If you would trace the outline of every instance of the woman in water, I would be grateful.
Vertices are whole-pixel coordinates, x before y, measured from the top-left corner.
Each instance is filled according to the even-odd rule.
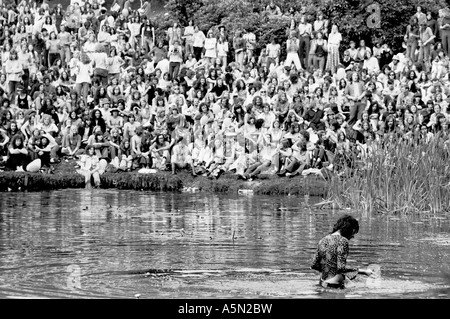
[[[347,268],[346,264],[349,248],[349,240],[355,236],[359,230],[359,223],[355,218],[349,215],[344,215],[338,219],[338,220],[334,226],[332,232],[319,241],[318,248],[311,269],[316,270],[321,272],[320,282],[319,283],[322,287],[339,288],[344,288],[344,281],[345,277],[351,280],[355,278],[359,274],[363,274],[369,276],[373,273],[368,269],[359,269]]]

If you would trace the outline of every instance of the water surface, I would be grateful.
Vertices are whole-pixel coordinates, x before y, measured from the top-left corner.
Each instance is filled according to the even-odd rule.
[[[410,217],[364,216],[356,212],[352,212],[360,221],[360,233],[351,242],[348,265],[358,267],[374,263],[382,266],[382,281],[366,282],[362,277],[348,284],[346,289],[337,291],[317,287],[318,273],[309,269],[319,239],[328,233],[339,216],[350,211],[318,209],[312,205],[321,198],[291,197],[155,193],[118,190],[80,190],[76,189],[37,193],[0,193],[0,298],[134,298],[135,293],[144,298],[281,298],[448,298],[450,278],[450,219],[444,215],[427,215]]]

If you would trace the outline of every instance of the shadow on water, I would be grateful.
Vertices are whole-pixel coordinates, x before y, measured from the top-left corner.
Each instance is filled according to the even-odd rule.
[[[155,193],[111,190],[62,190],[53,192],[31,193],[0,193],[0,297],[16,298],[41,297],[132,298],[137,292],[144,298],[187,298],[191,297],[218,298],[226,297],[251,298],[448,298],[450,245],[449,220],[447,216],[407,218],[367,217],[354,213],[360,220],[360,233],[351,242],[348,266],[360,267],[372,263],[382,264],[383,277],[380,282],[366,282],[362,279],[350,282],[345,290],[329,290],[318,286],[318,273],[308,269],[318,241],[331,230],[333,223],[344,211],[314,209],[313,202],[322,200],[312,198]]]

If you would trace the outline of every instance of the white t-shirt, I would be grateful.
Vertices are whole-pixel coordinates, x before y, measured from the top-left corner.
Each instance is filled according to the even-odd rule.
[[[203,47],[204,46],[204,42],[206,38],[206,37],[203,32],[199,30],[198,32],[193,34],[193,46],[199,47]]]
[[[92,59],[95,63],[95,68],[108,69],[108,57],[106,53],[104,52],[93,52],[95,53],[91,53],[90,55]]]
[[[169,60],[165,58],[158,62],[158,63],[155,68],[156,69],[160,69],[162,73],[163,76],[165,74],[163,73],[169,72],[169,64],[170,64]]]
[[[250,33],[245,34],[243,37],[244,40],[246,40],[246,47],[247,49],[251,50],[255,49],[256,39],[256,38],[255,34],[250,32]]]
[[[280,51],[281,47],[280,44],[276,43],[276,44],[269,43],[268,45],[267,43],[268,56],[271,58],[275,58],[279,56]]]
[[[91,83],[91,75],[93,71],[92,62],[87,64],[81,63],[83,62],[78,62],[77,67],[78,65],[79,70],[76,79],[76,83],[82,83],[86,82],[87,83]]]
[[[227,54],[229,50],[228,46],[228,42],[224,42],[222,43],[217,43],[217,55],[220,56],[227,56]]]
[[[194,27],[192,26],[187,26],[184,31],[184,35],[187,43],[192,43],[193,41]]]

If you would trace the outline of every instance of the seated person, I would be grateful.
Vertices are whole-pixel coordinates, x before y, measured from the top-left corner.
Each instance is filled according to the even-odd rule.
[[[70,133],[66,135],[63,139],[62,144],[62,148],[61,153],[65,155],[70,158],[71,157],[76,157],[84,152],[81,148],[80,150],[81,144],[81,136],[78,132],[78,128],[75,126],[71,126],[70,129]]]
[[[176,168],[181,169],[190,167],[194,173],[194,168],[191,156],[191,151],[189,148],[189,141],[183,137],[179,137],[177,143],[173,146],[171,154],[171,162],[172,174],[176,175]]]
[[[107,164],[106,160],[102,159],[100,160],[95,154],[95,150],[93,145],[88,145],[85,150],[85,154],[80,156],[80,161],[77,162],[79,166],[77,172],[85,177],[85,185],[87,189],[91,188],[91,178],[95,179],[93,180],[96,188],[100,186],[100,175],[104,173],[106,168]]]
[[[119,165],[118,169],[124,171],[131,171],[133,158],[132,153],[130,141],[128,139],[124,139],[121,144],[118,153]]]
[[[5,167],[10,170],[23,170],[24,166],[29,163],[28,151],[25,146],[23,137],[19,135],[15,135],[11,140],[10,145],[8,149],[8,156]]]
[[[38,156],[41,160],[42,167],[50,168],[50,163],[56,163],[55,159],[56,155],[60,148],[55,139],[51,134],[41,131],[40,139],[40,143],[38,143],[35,147]]]
[[[154,162],[152,157],[150,154],[151,148],[147,151],[143,151],[142,147],[143,131],[142,125],[136,128],[135,133],[132,137],[130,142],[131,146],[131,152],[133,159],[133,166],[141,168],[151,168]]]

